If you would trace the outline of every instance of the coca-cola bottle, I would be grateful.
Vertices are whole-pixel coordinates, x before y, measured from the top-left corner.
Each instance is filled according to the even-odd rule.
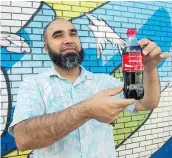
[[[141,47],[137,45],[136,31],[137,30],[133,28],[129,28],[127,31],[128,41],[127,39],[127,44],[123,51],[122,58],[122,66],[124,82],[124,88],[123,90],[125,98],[133,98],[137,100],[142,99],[144,95],[143,80],[144,62],[144,58],[142,53],[142,49]]]

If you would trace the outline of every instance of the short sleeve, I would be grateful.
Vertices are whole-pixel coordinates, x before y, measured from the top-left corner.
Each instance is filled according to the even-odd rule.
[[[32,80],[27,80],[22,82],[18,91],[17,100],[17,101],[14,112],[13,119],[13,120],[8,129],[9,133],[12,135],[14,135],[13,130],[14,125],[20,122],[25,120],[36,116],[43,115],[45,112],[45,108],[43,100],[37,83],[35,80],[31,79]]]
[[[119,79],[117,79],[111,76],[109,76],[109,79],[107,83],[108,83],[108,88],[113,88],[117,87],[121,85],[123,85],[123,81],[122,83]],[[137,111],[135,110],[136,104],[132,104],[128,106],[123,110],[129,112],[133,114],[137,114]],[[120,94],[113,96],[113,98],[124,98],[124,95],[122,91]]]

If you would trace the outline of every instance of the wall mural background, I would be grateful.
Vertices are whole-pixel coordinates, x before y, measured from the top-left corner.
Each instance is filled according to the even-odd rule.
[[[8,134],[7,129],[13,117],[13,111],[15,108],[17,92],[20,84],[26,77],[37,74],[44,71],[53,65],[43,49],[43,38],[42,36],[44,28],[51,20],[57,17],[62,17],[69,20],[73,23],[77,30],[85,52],[85,57],[82,65],[88,70],[97,73],[105,73],[110,74],[122,80],[121,61],[121,51],[126,42],[126,32],[127,28],[133,27],[138,30],[138,39],[145,38],[149,38],[153,40],[161,47],[162,51],[168,51],[170,56],[158,66],[158,68],[161,84],[161,97],[159,107],[152,111],[139,112],[136,116],[126,112],[121,112],[114,129],[114,139],[117,149],[118,158],[138,158],[150,157],[157,158],[161,157],[168,158],[172,153],[172,63],[172,2],[115,2],[93,1],[85,2],[78,1],[72,2],[52,1],[29,1],[25,2],[9,1],[1,1],[1,35],[0,39],[1,51],[1,109],[1,114],[0,118],[1,128],[1,157],[26,158],[30,158],[34,157],[31,151],[21,152],[17,150],[14,138]]]

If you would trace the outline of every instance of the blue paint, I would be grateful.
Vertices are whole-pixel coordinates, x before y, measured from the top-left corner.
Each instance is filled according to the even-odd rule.
[[[157,151],[153,154],[152,154],[150,158],[168,158],[172,157],[172,136],[170,139],[166,141],[164,145]]]

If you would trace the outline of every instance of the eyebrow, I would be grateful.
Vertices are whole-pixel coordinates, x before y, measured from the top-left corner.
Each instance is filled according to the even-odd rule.
[[[53,38],[56,34],[59,34],[63,32],[62,30],[59,30],[55,31],[52,35]],[[72,32],[76,32],[77,33],[76,29],[71,29],[68,31]]]

